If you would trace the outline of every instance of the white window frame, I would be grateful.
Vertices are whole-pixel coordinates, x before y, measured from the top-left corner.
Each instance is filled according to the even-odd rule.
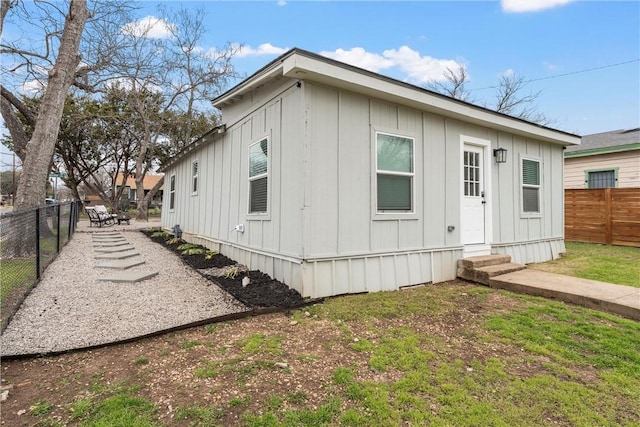
[[[415,136],[382,129],[374,129],[373,134],[373,168],[375,172],[372,175],[372,201],[373,219],[411,219],[416,217],[416,207],[418,199],[416,193],[416,140]],[[381,173],[385,175],[406,176],[411,178],[411,210],[378,210],[378,175]],[[384,135],[411,140],[412,157],[411,172],[404,172],[381,170],[378,169],[378,135]]]
[[[520,198],[521,216],[530,218],[533,217],[541,217],[543,210],[542,183],[543,183],[543,164],[541,159],[539,158],[528,156],[520,156]],[[539,184],[536,185],[524,183],[524,164],[525,160],[537,162],[538,164],[538,180]],[[525,211],[524,206],[524,188],[532,188],[538,190],[538,212],[530,211]]]
[[[176,177],[175,173],[170,176],[169,195],[169,208],[170,212],[175,210],[175,205],[176,183]]]
[[[191,183],[191,195],[195,197],[198,193],[198,186],[199,182],[198,178],[199,174],[199,160],[197,159],[193,161],[192,160],[191,169],[192,176]],[[195,174],[194,171],[194,167],[195,169]]]
[[[247,214],[251,217],[260,217],[260,219],[267,219],[270,213],[269,209],[270,205],[271,193],[270,188],[271,182],[270,171],[271,163],[270,159],[272,149],[269,136],[265,136],[248,145],[247,155],[247,168],[248,166],[247,175],[248,178],[247,183]],[[267,177],[267,197],[266,208],[264,212],[261,211],[251,212],[251,183],[256,180]],[[267,146],[267,165],[266,172],[251,177],[251,148],[256,145],[261,143],[266,140]]]

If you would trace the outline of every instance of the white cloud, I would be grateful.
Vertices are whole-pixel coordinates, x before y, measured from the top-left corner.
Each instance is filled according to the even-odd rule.
[[[428,56],[423,56],[418,52],[406,46],[402,46],[398,50],[394,49],[384,51],[383,55],[391,60],[408,76],[407,80],[411,82],[420,83],[426,83],[433,80],[439,81],[444,79],[444,74],[447,68],[454,69],[459,66],[457,61],[449,59],[439,59]]]
[[[38,80],[31,80],[24,83],[23,83],[21,87],[23,92],[35,94],[40,92],[45,89],[46,85],[42,82]]]
[[[149,38],[158,38],[156,39],[170,38],[174,24],[169,24],[165,19],[161,19],[153,16],[148,16],[136,21],[125,24],[122,30],[124,33],[139,37],[143,36]]]
[[[288,3],[284,0],[278,0],[277,5],[280,6],[286,6],[287,4]]]
[[[284,53],[290,49],[277,47],[269,43],[264,43],[255,48],[248,45],[242,46],[234,57],[241,58],[251,56],[274,55],[279,55]]]
[[[516,73],[514,72],[516,71],[511,68],[509,68],[498,74],[499,77],[511,77],[515,75]]]
[[[547,61],[543,61],[543,64],[548,71],[555,71],[559,69],[559,65],[558,67],[557,65]]]
[[[360,47],[356,47],[349,50],[338,49],[334,51],[324,51],[320,52],[320,55],[362,68],[374,72],[378,72],[381,70],[390,68],[394,66],[394,62],[376,53],[371,53]]]
[[[353,48],[349,50],[338,49],[332,52],[324,51],[319,54],[324,56],[362,68],[374,72],[395,68],[399,69],[405,76],[405,80],[414,84],[423,84],[433,80],[440,81],[444,79],[444,73],[447,68],[456,68],[460,65],[456,60],[448,59],[439,59],[428,56],[424,56],[407,46],[402,46],[398,49],[391,49],[383,51],[382,55],[375,53],[368,52],[364,49],[360,47]]]
[[[564,5],[574,0],[501,0],[503,12],[512,13],[535,12]]]

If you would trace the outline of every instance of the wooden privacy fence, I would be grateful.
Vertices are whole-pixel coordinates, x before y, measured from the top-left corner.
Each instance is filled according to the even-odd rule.
[[[572,241],[598,243],[640,247],[640,188],[607,188],[605,189],[565,189],[565,240]]]

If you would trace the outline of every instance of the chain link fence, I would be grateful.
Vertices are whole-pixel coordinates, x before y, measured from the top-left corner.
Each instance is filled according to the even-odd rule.
[[[0,316],[1,320],[0,331],[3,331],[28,294],[37,283],[46,267],[54,260],[62,248],[70,239],[76,228],[78,218],[79,202],[66,202],[57,204],[52,204],[42,207],[4,214],[0,215]]]

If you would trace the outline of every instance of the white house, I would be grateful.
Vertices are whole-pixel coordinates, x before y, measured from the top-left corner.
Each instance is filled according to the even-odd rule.
[[[213,101],[222,112],[223,124],[190,145],[164,167],[168,181],[163,201],[162,224],[166,230],[179,223],[186,239],[217,250],[252,269],[258,269],[298,290],[305,298],[396,289],[407,285],[455,279],[457,260],[466,256],[493,253],[510,254],[517,263],[539,262],[558,257],[563,250],[563,147],[580,143],[579,137],[501,114],[298,49],[292,49]],[[497,149],[504,149],[505,163],[497,163]]]

